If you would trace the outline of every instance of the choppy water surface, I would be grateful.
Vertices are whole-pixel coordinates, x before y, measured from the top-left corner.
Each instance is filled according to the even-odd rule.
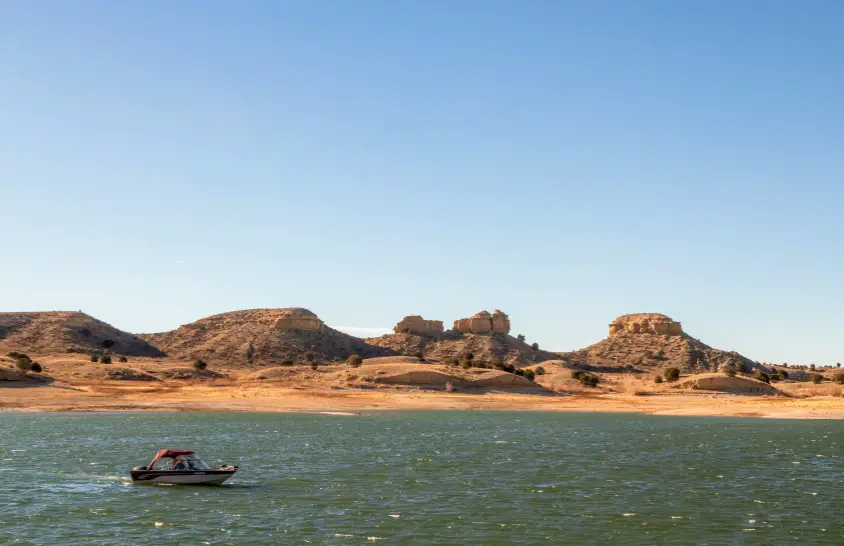
[[[842,453],[844,427],[839,421],[817,421],[656,417],[627,415],[513,412],[386,412],[351,416],[293,414],[0,414],[0,544],[359,544],[375,542],[410,544],[531,544],[535,543],[692,544],[844,544]],[[144,464],[158,448],[195,448],[207,461],[240,464],[241,472],[221,487],[131,485],[127,472],[133,465]]]

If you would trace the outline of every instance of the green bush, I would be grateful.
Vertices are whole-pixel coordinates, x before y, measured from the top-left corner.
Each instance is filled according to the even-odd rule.
[[[759,371],[758,371],[754,373],[753,378],[757,380],[762,381],[766,383],[770,383],[771,377],[766,373]]]
[[[125,356],[120,356],[119,361],[119,362],[123,363],[127,363],[128,362],[128,358]]]
[[[205,370],[207,367],[207,363],[203,360],[200,358],[198,358],[193,361],[192,366],[194,370],[199,371]]]
[[[362,365],[363,361],[363,360],[361,356],[356,354],[352,354],[346,359],[346,363],[349,365],[353,367],[358,367]]]
[[[574,379],[580,380],[586,373],[580,370],[572,370],[571,373],[571,377]]]
[[[467,361],[463,361],[461,365],[462,368],[465,369],[470,369],[471,367],[471,362]]]
[[[9,357],[15,359],[25,359],[23,360],[31,361],[31,359],[27,354],[14,351],[9,353],[8,354]]]
[[[19,357],[14,361],[14,366],[18,369],[22,371],[27,371],[31,369],[32,362],[28,359]]]
[[[838,372],[833,375],[833,381],[839,384],[844,384],[844,372]]]
[[[538,366],[535,370],[535,374],[538,375],[544,375],[546,374],[546,370],[542,366]]]
[[[729,377],[735,377],[737,374],[736,370],[732,368],[728,368],[725,370],[725,374]]]
[[[520,334],[518,335],[517,336],[517,340],[521,342],[525,342],[526,338],[524,335]]]
[[[94,355],[96,354],[92,355],[91,354],[90,361],[94,363],[95,363],[99,361],[99,359],[98,355]]]
[[[526,370],[523,370],[523,376],[529,380],[534,382],[536,374],[533,370],[528,369],[524,369]]]
[[[310,365],[311,369],[313,370],[317,370],[319,365],[318,362],[314,361],[312,361]]]
[[[664,381],[662,376],[656,376],[654,380],[655,383],[660,384]]]
[[[290,359],[285,359],[280,362],[281,367],[282,366],[292,366],[294,365],[294,361]]]
[[[492,365],[493,369],[504,370],[505,365],[502,359],[498,358],[497,358],[493,360]]]
[[[33,362],[31,365],[30,370],[35,373],[41,373],[42,369],[41,365],[37,362]]]
[[[814,384],[818,384],[822,383],[824,379],[822,375],[820,374],[813,374],[811,379]]]
[[[787,371],[783,370],[780,370],[779,373],[783,379],[788,379],[789,376]]]
[[[524,376],[525,374],[525,370],[521,369],[515,369],[512,373],[515,375],[520,376]]]
[[[538,343],[535,342],[531,344],[531,348],[535,351],[537,351],[539,350],[539,346]]]
[[[100,363],[107,364],[111,364],[112,361],[111,356],[107,355],[103,355],[100,359]]]
[[[769,374],[769,377],[770,381],[779,381],[783,378],[782,377],[778,372],[773,372],[775,373]]]
[[[670,382],[677,381],[680,377],[680,369],[671,367],[666,369],[664,373],[665,379]]]

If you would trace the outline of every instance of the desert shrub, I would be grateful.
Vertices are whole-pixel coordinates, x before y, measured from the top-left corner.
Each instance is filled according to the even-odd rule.
[[[816,369],[816,365],[815,364],[811,364],[809,368],[810,370],[814,371]]]
[[[539,346],[538,343],[535,342],[531,344],[531,348],[535,351],[537,351],[539,350]]]
[[[460,366],[464,369],[469,369],[471,368],[471,364],[469,361],[465,361],[465,359]]]
[[[782,378],[781,374],[777,372],[773,372],[775,373],[769,374],[770,381],[780,381]]]
[[[37,362],[33,362],[30,367],[30,370],[35,373],[41,373],[42,369],[41,365]]]
[[[127,363],[128,362],[128,358],[125,356],[120,356],[119,361],[119,362],[123,363]]]
[[[541,366],[540,366],[535,369],[535,374],[538,375],[544,375],[546,374],[546,370]]]
[[[483,361],[477,361],[479,362],[474,362],[472,363],[473,367],[483,369],[491,368],[492,366],[489,364]]]
[[[92,355],[91,354],[90,361],[95,363],[99,361],[99,359],[98,355],[94,355],[96,354]]]
[[[8,354],[9,357],[15,359],[25,359],[23,360],[31,361],[31,359],[27,354],[14,351],[9,353]]]
[[[512,373],[518,376],[524,376],[525,374],[525,370],[521,369],[515,369]]]
[[[207,363],[203,360],[201,358],[197,358],[192,362],[192,366],[194,370],[199,371],[205,370],[207,367]]]
[[[463,359],[467,361],[471,361],[474,359],[474,355],[472,352],[468,352],[464,355]]]
[[[664,381],[662,376],[656,376],[654,380],[655,383],[660,384]]]
[[[17,357],[13,365],[18,369],[22,371],[27,371],[31,369],[32,362],[28,359]]]
[[[524,335],[520,334],[518,335],[517,336],[517,340],[521,342],[525,342],[526,338]]]
[[[813,374],[811,379],[814,384],[818,384],[822,383],[824,378],[821,374]]]
[[[672,368],[667,368],[664,372],[665,379],[670,382],[673,381],[677,381],[680,377],[680,370],[677,368],[670,367]]]
[[[503,370],[505,365],[502,359],[498,358],[497,358],[493,360],[492,365],[493,369]]]
[[[524,369],[526,370],[523,370],[523,376],[529,380],[534,382],[536,374],[533,370],[528,369]]]
[[[313,370],[317,370],[319,365],[318,362],[314,361],[312,361],[310,365],[311,369]]]
[[[581,383],[588,386],[595,388],[600,381],[598,377],[594,375],[589,374],[585,374],[581,379]]]
[[[844,384],[844,372],[838,372],[833,375],[833,381],[839,384]]]
[[[418,359],[421,361],[425,361],[424,353],[422,351],[418,351],[415,355],[417,359]]]
[[[586,375],[584,371],[578,370],[572,370],[571,373],[571,377],[574,379],[580,380],[582,376]]]
[[[285,359],[280,362],[281,367],[282,366],[292,366],[294,365],[294,361],[290,359]]]
[[[753,378],[766,383],[770,383],[771,377],[766,373],[759,371],[758,371],[754,373]]]
[[[358,367],[362,365],[363,360],[361,356],[356,354],[352,354],[346,359],[346,363],[351,366],[354,367]]]
[[[310,352],[306,352],[304,356],[305,361],[309,363],[310,363],[315,361],[315,357],[314,353]]]
[[[107,364],[111,364],[112,361],[111,356],[107,355],[102,355],[104,356],[100,357],[100,363]]]
[[[725,370],[725,374],[729,377],[735,377],[737,374],[736,370],[733,368],[728,368]]]
[[[511,373],[515,373],[516,369],[515,365],[511,363],[505,363],[503,366],[502,370]]]

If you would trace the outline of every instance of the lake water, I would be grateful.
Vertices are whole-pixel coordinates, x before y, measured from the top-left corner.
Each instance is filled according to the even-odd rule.
[[[844,423],[827,421],[659,417],[622,414],[434,411],[430,412],[373,412],[360,415],[205,413],[135,414],[36,414],[0,413],[0,544],[156,544],[524,544],[844,544],[842,455]],[[131,466],[146,464],[158,448],[195,448],[207,461],[240,464],[241,470],[230,482],[218,487],[132,485],[127,476]]]

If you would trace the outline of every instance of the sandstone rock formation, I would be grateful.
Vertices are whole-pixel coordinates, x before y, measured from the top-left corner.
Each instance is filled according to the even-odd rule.
[[[273,324],[274,328],[281,331],[296,330],[311,331],[320,333],[324,333],[325,327],[324,322],[319,319],[315,313],[303,308],[289,308],[280,310],[279,316],[275,320]]]
[[[460,319],[454,321],[454,330],[460,333],[467,334],[489,334],[493,333],[508,334],[510,330],[510,324],[508,316],[499,310],[494,310],[492,315],[484,310],[468,318]]]
[[[426,320],[418,315],[411,315],[403,318],[392,330],[396,333],[410,333],[420,335],[433,335],[442,334],[444,330],[443,321],[433,320]]]
[[[625,333],[628,334],[646,334],[678,336],[683,334],[681,323],[673,320],[665,315],[653,313],[642,313],[625,315],[616,318],[609,326],[609,335],[612,336]]]

